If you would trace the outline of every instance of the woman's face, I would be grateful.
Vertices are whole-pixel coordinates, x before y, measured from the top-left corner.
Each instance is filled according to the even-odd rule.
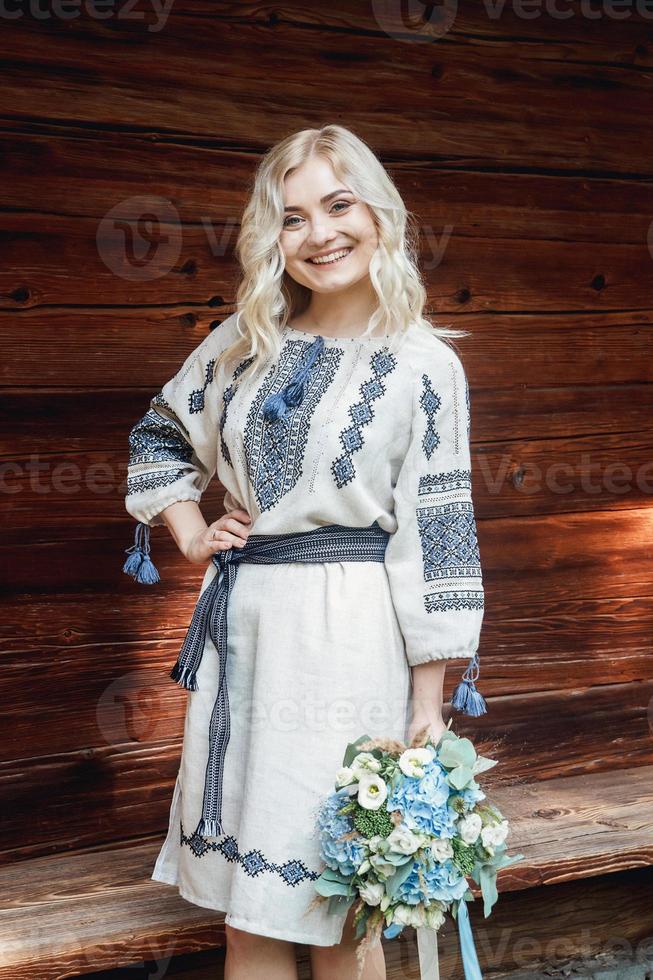
[[[322,157],[315,157],[308,160],[284,180],[285,215],[279,241],[285,257],[285,269],[293,279],[317,293],[328,293],[343,290],[369,275],[369,262],[377,246],[377,233],[370,210],[335,174],[329,161]],[[322,262],[312,261],[321,256]]]

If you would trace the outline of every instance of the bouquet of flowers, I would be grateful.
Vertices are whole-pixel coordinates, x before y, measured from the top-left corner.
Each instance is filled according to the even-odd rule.
[[[522,853],[509,857],[505,848],[510,825],[481,789],[475,777],[496,765],[496,761],[478,755],[471,740],[458,736],[447,727],[435,744],[424,728],[410,746],[388,739],[373,740],[365,735],[348,745],[335,781],[335,790],[322,801],[317,820],[322,855],[326,867],[314,884],[318,893],[314,904],[329,900],[329,912],[340,914],[356,902],[355,923],[360,977],[367,947],[379,941],[381,930],[386,938],[394,938],[408,925],[417,927],[423,978],[424,929],[429,930],[437,956],[435,936],[449,911],[457,921],[466,980],[481,978],[465,903],[474,898],[466,880],[469,875],[481,888],[486,919],[497,899],[496,871],[522,859]]]

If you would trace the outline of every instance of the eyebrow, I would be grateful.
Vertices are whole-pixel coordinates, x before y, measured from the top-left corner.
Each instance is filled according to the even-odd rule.
[[[327,203],[331,199],[341,194],[352,194],[350,190],[343,188],[331,192],[320,199],[321,204]],[[302,210],[301,206],[293,206],[289,205],[284,208],[284,212],[297,211]]]

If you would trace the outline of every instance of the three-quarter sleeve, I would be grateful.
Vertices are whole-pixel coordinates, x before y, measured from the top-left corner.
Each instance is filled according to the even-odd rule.
[[[216,472],[219,443],[219,396],[214,371],[217,356],[224,346],[227,335],[226,320],[203,340],[186,359],[176,374],[151,398],[148,410],[130,430],[125,503],[126,510],[137,521],[134,542],[123,570],[143,584],[152,584],[160,579],[149,555],[149,528],[165,523],[160,515],[165,508],[178,501],[190,500],[198,502]]]
[[[385,561],[394,606],[405,643],[407,660],[411,667],[434,660],[470,658],[470,663],[452,698],[452,705],[474,716],[486,712],[485,702],[473,683],[479,675],[478,649],[484,610],[484,590],[472,492],[470,446],[470,407],[468,383],[463,366],[455,351],[441,339],[429,336],[424,357],[414,366],[412,394],[412,419],[409,446],[398,473],[393,492],[397,528],[388,540]]]

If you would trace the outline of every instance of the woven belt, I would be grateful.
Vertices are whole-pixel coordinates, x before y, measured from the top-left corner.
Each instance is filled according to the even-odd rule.
[[[208,630],[219,656],[219,685],[209,727],[209,753],[206,771],[202,815],[194,834],[201,836],[217,836],[224,833],[222,822],[222,790],[225,755],[230,736],[230,719],[226,672],[228,639],[227,622],[227,605],[240,563],[268,564],[294,562],[359,561],[384,561],[385,551],[390,534],[375,522],[367,527],[350,527],[339,525],[325,525],[309,531],[273,535],[251,534],[243,547],[236,547],[214,554],[211,560],[221,574],[216,575],[199,597],[185,640],[170,676],[187,690],[197,690],[197,672],[201,662]]]

